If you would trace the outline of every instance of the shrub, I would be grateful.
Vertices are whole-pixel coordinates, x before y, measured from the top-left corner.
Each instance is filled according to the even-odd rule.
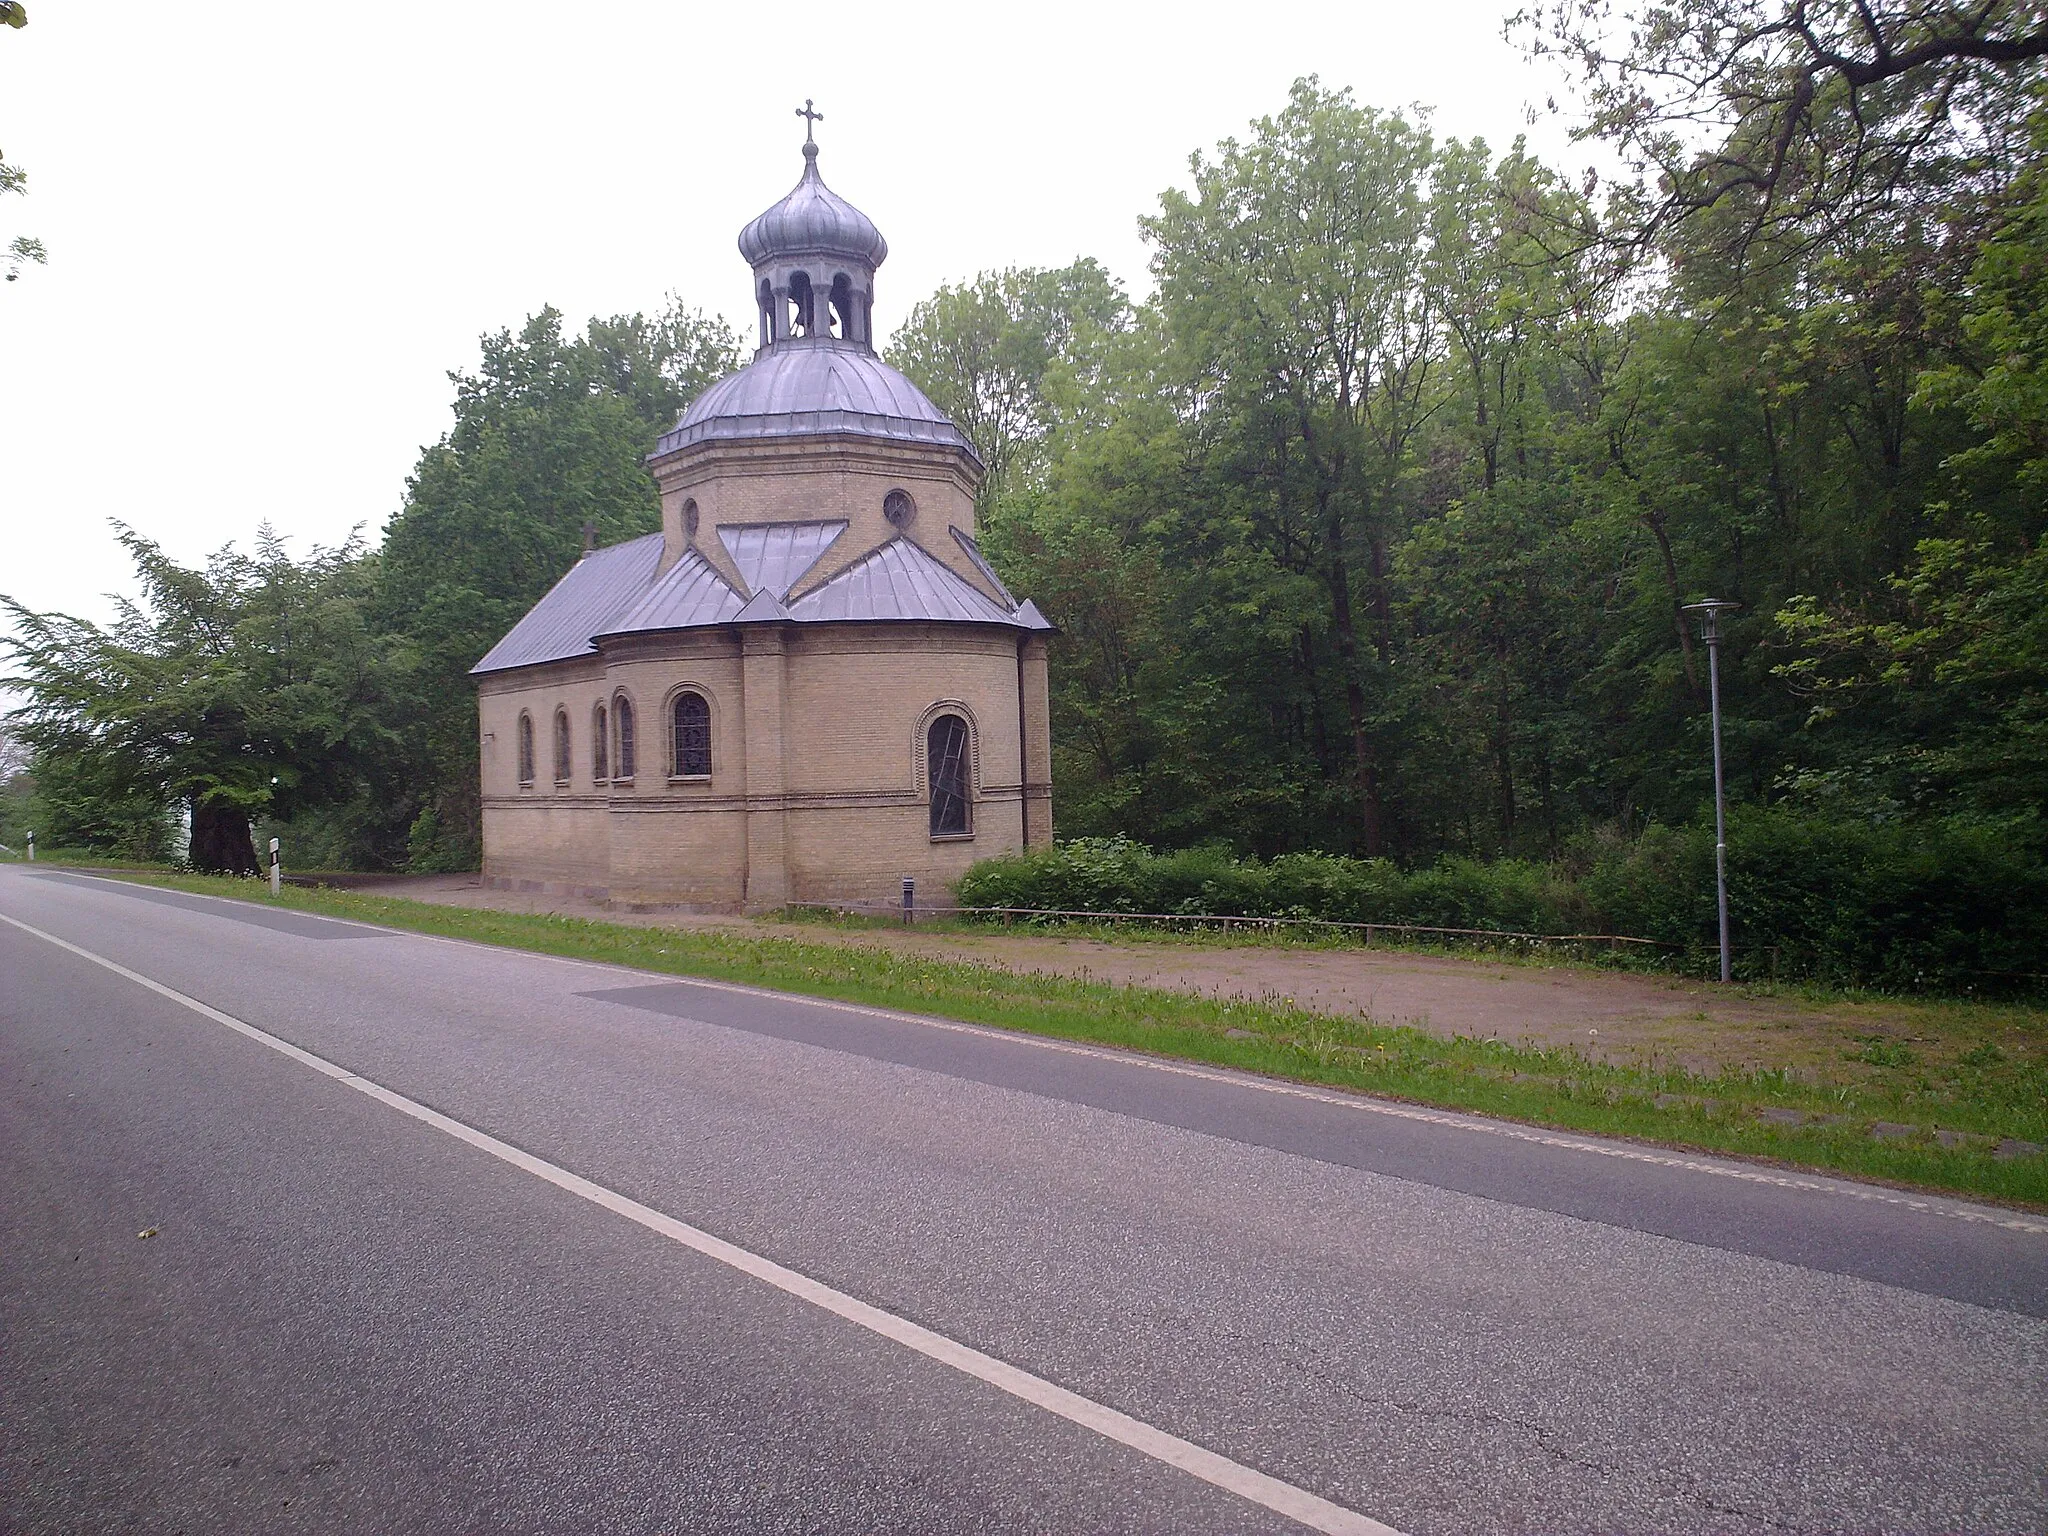
[[[1559,864],[1450,857],[1409,872],[1386,860],[1297,853],[1262,863],[1210,846],[1157,855],[1129,838],[1077,839],[1047,850],[978,862],[958,882],[962,905],[1061,910],[1302,918],[1515,932],[1620,934],[1670,944],[1669,961],[1695,972],[1711,965],[1717,942],[1712,824],[1653,826],[1633,840],[1607,839]],[[2048,965],[2048,868],[2035,830],[1931,822],[1883,825],[1804,817],[1780,809],[1738,808],[1729,823],[1729,884],[1734,958],[1740,976],[1814,979],[1895,989],[2040,990]]]

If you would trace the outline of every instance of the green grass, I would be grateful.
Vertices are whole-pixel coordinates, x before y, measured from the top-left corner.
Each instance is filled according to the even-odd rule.
[[[1571,1049],[1539,1049],[1466,1038],[1443,1040],[1411,1028],[1320,1014],[1278,1000],[1216,998],[901,954],[856,942],[628,926],[560,916],[505,913],[333,890],[290,888],[274,899],[262,882],[130,869],[124,876],[153,884],[655,972],[729,981],[1124,1048],[1540,1125],[1624,1137],[2048,1209],[2048,1155],[1993,1156],[1999,1138],[2048,1143],[2048,1057],[2042,1053],[2038,1017],[2007,1041],[1928,1059],[1887,1039],[1869,1041],[1869,1060],[1849,1082],[1825,1082],[1788,1070],[1700,1073],[1597,1062]],[[1796,1110],[1818,1118],[1796,1126],[1765,1122],[1760,1110]],[[1870,1132],[1878,1122],[1912,1127],[1908,1136],[1883,1140]],[[1963,1145],[1942,1145],[1937,1130],[1966,1138]]]
[[[1561,940],[1529,940],[1510,937],[1421,937],[1422,929],[1405,935],[1387,926],[1376,930],[1368,947],[1360,931],[1308,921],[1270,926],[1189,918],[1164,922],[1139,919],[1087,919],[1021,918],[1006,924],[998,918],[920,913],[916,930],[967,937],[1032,936],[1206,949],[1252,947],[1350,952],[1364,948],[1536,967],[1592,967],[1682,976],[1655,951]],[[900,914],[809,907],[785,909],[781,915],[788,922],[853,932],[901,927]]]

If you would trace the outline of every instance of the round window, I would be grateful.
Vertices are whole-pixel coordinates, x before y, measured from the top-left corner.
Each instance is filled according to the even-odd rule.
[[[908,526],[914,518],[916,509],[914,501],[908,493],[901,489],[894,489],[886,495],[883,504],[884,515],[888,522],[899,529]]]

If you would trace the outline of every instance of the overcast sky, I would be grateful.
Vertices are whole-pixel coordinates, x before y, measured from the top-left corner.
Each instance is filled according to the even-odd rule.
[[[1092,254],[1141,294],[1148,258],[1135,224],[1186,171],[1188,156],[1282,106],[1291,80],[1311,72],[1381,107],[1429,104],[1439,133],[1485,136],[1498,150],[1525,128],[1539,153],[1573,169],[1590,158],[1554,119],[1525,123],[1558,82],[1501,38],[1503,0],[1203,6],[1039,3],[1011,6],[412,3],[389,7],[29,1],[30,26],[0,35],[0,151],[30,172],[29,196],[0,202],[0,238],[40,236],[51,258],[0,292],[0,590],[35,606],[105,617],[104,592],[131,584],[106,520],[121,517],[189,561],[269,520],[300,548],[384,526],[420,449],[450,425],[448,371],[474,365],[478,338],[552,302],[572,319],[656,307],[669,292],[726,314],[751,338],[748,275],[733,246],[739,227],[797,181],[803,98],[817,98],[825,179],[876,219],[892,248],[878,281],[878,332],[938,284],[1009,264],[1055,264]]]

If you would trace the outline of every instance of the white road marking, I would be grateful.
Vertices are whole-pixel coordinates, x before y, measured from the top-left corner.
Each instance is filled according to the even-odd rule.
[[[1179,1063],[1137,1052],[1101,1048],[1024,1033],[759,987],[589,960],[315,914],[302,914],[398,937],[519,955],[605,973],[713,989],[899,1022],[1181,1076],[1368,1113],[1621,1160],[1764,1185],[1893,1206],[2023,1233],[2048,1236],[2048,1224],[1951,1200],[1917,1198],[1879,1187],[1773,1173],[1762,1169],[1651,1150],[1635,1144],[1591,1140],[1501,1121],[1422,1108],[1360,1093],[1336,1093],[1279,1080]],[[139,882],[73,874],[119,888]],[[178,893],[249,906],[241,899],[204,893]]]
[[[1328,1536],[1402,1536],[1389,1526],[1230,1459],[886,1311],[539,1158],[114,961],[1,913],[0,921],[92,963],[518,1169],[813,1306],[1108,1439]]]

